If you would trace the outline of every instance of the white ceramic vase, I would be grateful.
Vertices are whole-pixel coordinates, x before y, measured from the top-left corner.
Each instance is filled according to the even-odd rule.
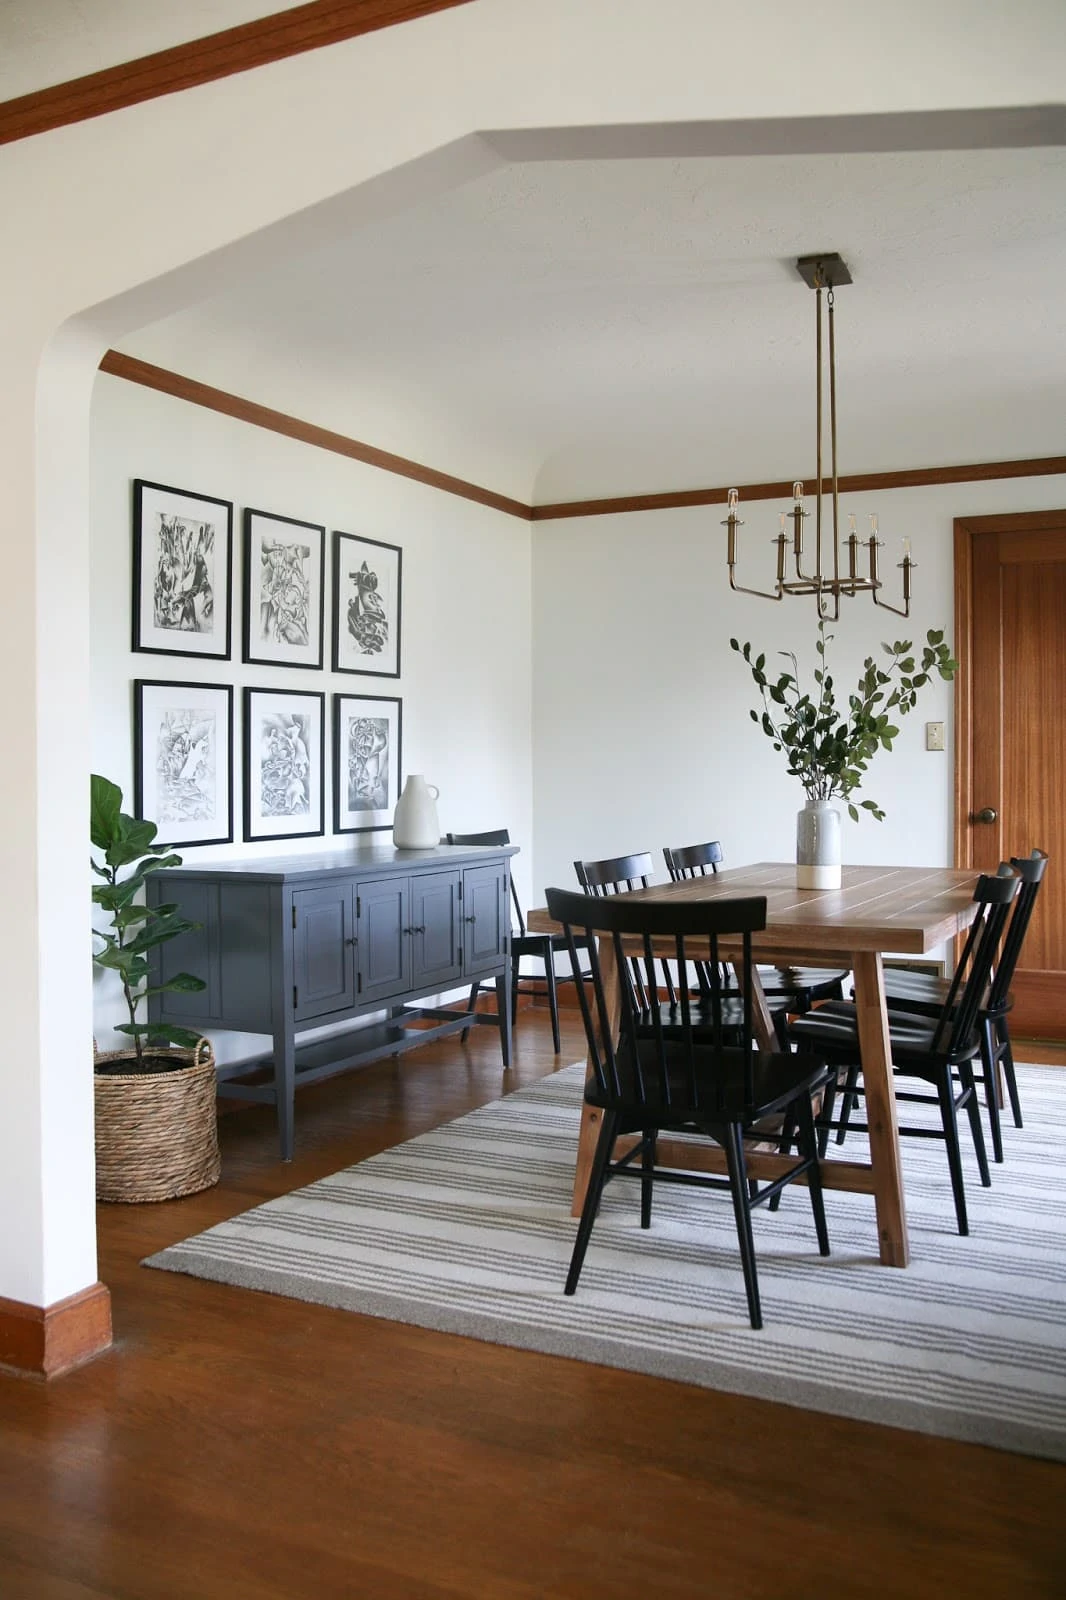
[[[820,800],[807,802],[797,815],[797,887],[803,889],[834,889],[841,887],[841,840],[839,812],[829,801]]]
[[[436,802],[439,797],[439,788],[426,782],[423,774],[409,774],[394,812],[393,843],[399,849],[423,849],[440,843],[440,830]]]

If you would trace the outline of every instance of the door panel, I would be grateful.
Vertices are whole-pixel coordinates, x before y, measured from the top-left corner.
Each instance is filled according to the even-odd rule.
[[[412,958],[412,984],[416,989],[457,980],[461,975],[460,944],[460,872],[456,871],[417,875],[411,878]]]
[[[464,869],[463,880],[464,949],[463,971],[466,975],[475,976],[480,972],[498,967],[501,957],[507,952],[510,926],[508,867],[495,865]]]
[[[384,998],[410,989],[411,952],[409,879],[387,877],[377,880],[359,882],[358,889],[358,916],[360,1000]]]
[[[961,684],[957,750],[956,860],[959,865],[993,872],[1001,859],[1028,854],[1034,846],[1048,851],[1049,864],[1012,989],[1016,998],[1011,1030],[1019,1037],[1066,1039],[1066,735],[1066,511],[964,520],[956,523],[960,662],[970,684]],[[997,813],[992,824],[976,820],[985,807]]]
[[[350,882],[319,888],[293,891],[294,930],[293,934],[294,980],[296,988],[296,1021],[349,1008],[355,1004],[356,992],[354,949],[354,885]]]

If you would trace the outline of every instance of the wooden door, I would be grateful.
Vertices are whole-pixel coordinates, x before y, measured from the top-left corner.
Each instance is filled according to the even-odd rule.
[[[1066,510],[956,520],[956,642],[960,665],[956,738],[956,865],[992,871],[1001,860],[1040,848],[1049,853],[1048,867],[1013,986],[1016,1004],[1010,1027],[1016,1037],[1066,1040]]]
[[[475,977],[481,973],[498,968],[501,960],[507,954],[510,932],[509,868],[506,862],[463,869],[463,914],[464,918],[463,963],[464,975]]]
[[[361,1002],[384,999],[411,989],[410,883],[408,878],[391,875],[377,880],[360,880],[357,891],[357,914],[359,969],[359,998]]]
[[[414,875],[411,879],[412,959],[412,988],[420,994],[437,985],[443,987],[461,977],[460,906],[460,871],[456,870]]]

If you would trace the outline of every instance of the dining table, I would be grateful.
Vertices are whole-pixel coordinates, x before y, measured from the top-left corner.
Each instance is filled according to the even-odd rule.
[[[751,939],[755,961],[795,965],[807,961],[852,972],[868,1128],[869,1161],[834,1155],[821,1160],[822,1185],[873,1196],[881,1264],[904,1268],[910,1259],[882,957],[939,959],[943,949],[971,924],[978,909],[973,899],[977,875],[971,870],[893,866],[844,866],[839,889],[819,890],[797,888],[795,864],[764,862],[631,891],[639,899],[686,902],[756,896],[766,898],[766,926]],[[584,1101],[576,1154],[573,1215],[581,1213],[602,1113]],[[661,1165],[717,1172],[726,1170],[723,1150],[662,1138],[657,1149]],[[782,1048],[756,972],[752,988],[753,1020],[760,1049]],[[613,1027],[617,1025],[622,992],[610,937],[597,941]],[[766,1142],[748,1156],[749,1177],[773,1180],[792,1163]],[[526,916],[530,932],[561,931],[543,907]],[[741,953],[725,940],[719,940],[722,959]]]

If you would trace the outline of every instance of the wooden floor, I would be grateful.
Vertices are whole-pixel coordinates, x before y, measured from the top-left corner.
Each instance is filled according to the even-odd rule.
[[[481,1028],[465,1049],[451,1041],[303,1092],[297,1104],[297,1161],[280,1166],[269,1113],[259,1108],[222,1118],[223,1183],[205,1195],[162,1206],[100,1208],[101,1275],[113,1290],[117,1347],[104,1358],[52,1385],[0,1375],[0,1594],[7,1600],[284,1600],[587,1597],[633,1589],[648,1597],[931,1597],[1061,1597],[1066,1591],[1066,1467],[455,1337],[139,1268],[142,1256],[271,1196],[328,1173],[498,1096],[505,1085],[492,1029]],[[544,1013],[522,1013],[510,1086],[530,1081],[555,1067]],[[564,1013],[564,1062],[583,1054],[573,1013]]]

